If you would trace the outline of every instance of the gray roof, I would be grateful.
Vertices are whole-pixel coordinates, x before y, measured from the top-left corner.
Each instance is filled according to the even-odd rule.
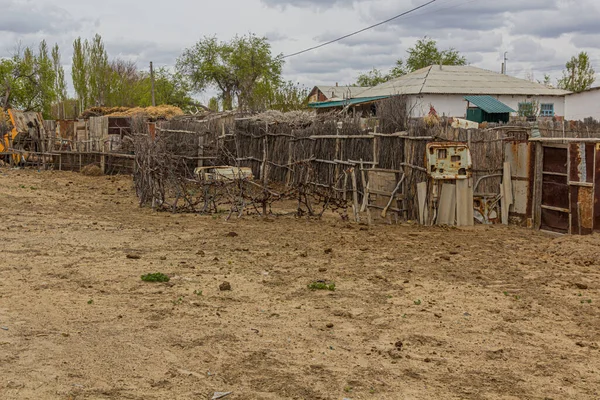
[[[472,95],[523,95],[546,96],[563,96],[571,92],[559,89],[549,88],[541,84],[470,66],[444,66],[440,69],[439,64],[421,69],[371,88],[360,93],[360,97],[385,96],[400,94],[449,94]]]
[[[333,98],[338,99],[353,98],[358,97],[366,90],[371,88],[369,87],[347,86],[316,86],[329,100]]]

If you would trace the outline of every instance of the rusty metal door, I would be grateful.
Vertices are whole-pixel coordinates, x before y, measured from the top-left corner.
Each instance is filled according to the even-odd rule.
[[[541,211],[541,229],[554,232],[566,234],[570,232],[570,191],[569,187],[568,150],[567,146],[543,146],[542,194]]]
[[[570,208],[571,214],[570,233],[582,235],[593,233],[594,223],[594,181],[595,159],[595,144],[589,143],[571,143],[569,147],[569,164]]]

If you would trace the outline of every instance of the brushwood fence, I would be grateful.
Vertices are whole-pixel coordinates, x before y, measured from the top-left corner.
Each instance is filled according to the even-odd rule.
[[[435,141],[461,142],[469,145],[472,156],[474,181],[487,177],[478,187],[479,192],[498,193],[505,156],[505,144],[510,141],[528,141],[529,127],[507,127],[473,130],[453,128],[444,121],[428,125],[424,120],[413,121],[403,126],[406,130],[394,131],[403,124],[379,122],[380,130],[367,128],[370,124],[361,119],[329,117],[298,121],[281,121],[254,117],[229,121],[197,122],[170,121],[158,124],[156,138],[138,137],[136,148],[136,174],[138,182],[147,182],[137,187],[141,203],[176,211],[213,212],[219,207],[207,207],[206,190],[194,172],[195,167],[224,165],[250,168],[262,190],[241,202],[266,210],[265,205],[281,199],[298,199],[309,194],[317,198],[316,204],[327,203],[335,208],[346,209],[352,206],[351,200],[356,194],[359,204],[363,202],[368,176],[364,171],[387,171],[405,175],[401,190],[405,199],[404,217],[411,219],[417,218],[417,184],[428,180],[425,156],[427,143]],[[230,193],[220,197],[224,204],[240,204],[240,200]],[[313,204],[299,201],[298,209],[311,208]],[[147,177],[147,170],[156,172],[153,177]],[[352,172],[357,178],[352,182]]]

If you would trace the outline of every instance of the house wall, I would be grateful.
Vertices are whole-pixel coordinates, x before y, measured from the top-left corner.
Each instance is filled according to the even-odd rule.
[[[566,108],[565,119],[578,121],[590,117],[600,121],[600,90],[596,89],[591,90],[566,96],[565,100]]]
[[[429,114],[431,104],[440,116],[445,116],[462,118],[466,117],[467,102],[463,99],[465,95],[460,95],[428,94],[430,95],[411,96],[411,101],[413,109],[412,117],[421,117]],[[555,116],[565,116],[565,98],[562,96],[540,96],[500,95],[494,97],[514,110],[518,110],[518,104],[522,102],[526,102],[534,100],[541,104],[546,103],[550,103],[554,104],[554,108]],[[600,91],[597,95],[600,96]]]
[[[326,101],[328,99],[318,88],[314,88],[312,92],[309,94],[309,98],[308,103],[322,102]]]

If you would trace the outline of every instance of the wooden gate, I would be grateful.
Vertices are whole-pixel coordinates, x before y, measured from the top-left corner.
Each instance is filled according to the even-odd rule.
[[[541,215],[541,229],[554,232],[567,234],[570,230],[570,201],[568,159],[568,149],[566,145],[558,145],[556,146],[543,146],[542,188]]]
[[[596,170],[600,167],[600,145],[595,143],[572,142],[567,145],[543,145],[541,205],[541,212],[540,229],[565,234],[591,234],[595,229],[600,231],[600,172]]]

